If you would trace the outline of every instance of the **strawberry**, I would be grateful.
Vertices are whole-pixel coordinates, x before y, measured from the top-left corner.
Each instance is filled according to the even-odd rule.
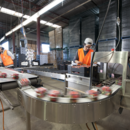
[[[60,91],[56,90],[51,90],[49,94],[50,100],[50,101],[55,102],[57,101],[57,99],[60,95]]]
[[[38,94],[36,94],[38,98],[40,98],[44,97],[47,90],[46,88],[40,87],[42,88],[38,88],[34,91]]]
[[[0,76],[2,78],[6,78],[7,76],[7,74],[5,73],[1,73]]]
[[[110,87],[105,86],[103,87],[102,88],[102,94],[107,95],[107,96],[111,95],[112,91]]]
[[[70,91],[69,94],[71,98],[79,98],[80,97],[78,92],[74,91]]]
[[[88,96],[92,101],[96,101],[98,96],[98,92],[94,90],[89,90],[88,92],[87,90]]]
[[[19,74],[14,74],[12,75],[13,79],[19,79]]]

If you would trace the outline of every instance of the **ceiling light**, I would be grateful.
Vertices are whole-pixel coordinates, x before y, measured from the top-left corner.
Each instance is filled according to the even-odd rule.
[[[39,16],[38,12],[37,14],[36,12],[35,14],[23,22],[23,26],[24,26],[30,23],[31,22],[36,20]]]
[[[61,26],[55,24],[54,23],[52,27],[56,28],[60,28]]]
[[[51,26],[53,26],[53,23],[47,22],[46,25]]]
[[[21,24],[17,26],[13,29],[11,30],[14,32],[21,28],[23,26]]]
[[[16,12],[15,12],[13,16],[22,17],[24,15],[22,13]]]
[[[11,31],[8,32],[4,35],[8,36],[12,33],[12,29]]]
[[[12,15],[16,12],[15,11],[2,7],[1,10],[1,12]]]
[[[48,21],[40,20],[41,25],[42,24],[46,24],[47,22]]]
[[[6,37],[2,37],[0,40],[0,42],[4,40],[5,38]]]
[[[5,13],[13,16],[22,17],[24,15],[22,13],[16,12],[12,10],[2,7],[1,10],[2,13]]]
[[[27,19],[31,16],[28,15],[24,15],[23,18]]]
[[[31,16],[25,15],[23,17],[23,14],[19,13],[9,9],[7,9],[3,7],[1,8],[0,12],[1,12],[15,16],[20,17],[26,18],[28,20],[26,20],[17,26],[13,29],[4,35],[6,35],[7,36],[11,34],[13,32],[21,28],[21,27],[26,25],[33,21],[37,21],[38,16],[39,17],[44,13],[48,11],[60,3],[64,1],[65,0],[55,0],[49,4],[41,9],[41,10],[36,13],[30,17]],[[50,22],[46,23],[46,21],[42,20],[39,22],[42,24],[47,24],[45,25],[51,26],[57,28],[62,26],[54,25],[51,23]],[[4,36],[1,40],[0,38],[0,42],[6,38]]]
[[[64,0],[55,0],[49,4],[42,9],[38,12],[39,14],[40,15],[41,15],[46,12],[48,11],[63,1]]]

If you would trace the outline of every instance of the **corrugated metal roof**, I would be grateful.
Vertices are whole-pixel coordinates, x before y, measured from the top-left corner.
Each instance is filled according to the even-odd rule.
[[[33,14],[41,8],[45,6],[49,3],[53,1],[54,0],[23,0],[23,9],[22,6],[21,0],[8,0],[4,0],[4,3],[2,5],[3,7],[8,8],[14,10],[16,10],[18,12],[22,12],[22,8],[24,13],[24,14],[31,15]],[[105,1],[103,0],[93,0],[93,2],[90,2],[64,15],[53,21],[55,23],[60,25],[64,27],[65,26],[69,23],[69,19],[70,19],[75,16],[81,15],[83,17],[88,15],[89,14],[93,13],[97,14],[99,13],[98,4],[99,4]],[[45,14],[41,16],[41,19],[48,21],[49,21],[57,17],[62,14],[63,14],[79,5],[87,1],[88,0],[64,0],[64,2],[58,5]],[[18,23],[18,18],[11,16],[10,16],[6,14],[0,13],[0,18],[1,16],[0,22],[4,22],[4,24],[6,20],[7,22],[7,23],[11,25],[12,23],[12,22],[16,24]],[[48,27],[44,25],[41,25],[41,27],[47,31],[51,30],[53,28]],[[33,28],[37,25],[35,24],[37,23],[33,22],[26,27],[33,27]],[[30,8],[32,8],[32,12],[31,10]],[[1,32],[0,30],[0,34],[1,36]],[[87,12],[85,11],[90,10]],[[104,0],[107,1],[109,0]],[[13,3],[11,2],[13,1]]]

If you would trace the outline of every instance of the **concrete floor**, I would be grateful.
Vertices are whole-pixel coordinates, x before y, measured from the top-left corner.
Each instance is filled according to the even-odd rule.
[[[126,110],[125,109],[121,115],[117,112],[115,112],[109,116],[104,119],[97,122],[98,130],[130,130],[130,111]],[[25,114],[24,110],[20,106],[15,108],[16,109],[12,110],[8,109],[8,107],[4,102],[4,108],[9,110],[6,110],[5,113],[5,130],[26,130],[26,121]],[[40,120],[37,118],[32,116],[31,119],[31,124],[32,130],[88,130],[85,124],[68,125],[52,123],[51,122],[47,122]],[[51,78],[41,77],[43,84],[43,86],[49,89],[56,89],[63,90],[64,88],[64,82],[52,79]],[[18,104],[17,99],[17,95],[16,90],[10,90],[4,92],[13,104],[16,105]],[[2,125],[2,112],[0,112],[0,130],[3,130]],[[94,130],[91,124],[92,123],[88,123],[90,130]],[[1,111],[1,107],[0,105],[0,109]]]

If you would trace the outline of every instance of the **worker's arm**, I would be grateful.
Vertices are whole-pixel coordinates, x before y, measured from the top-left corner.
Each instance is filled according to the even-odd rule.
[[[7,51],[7,55],[11,57],[12,60],[16,59],[15,58],[13,53],[9,51]]]
[[[0,55],[0,67],[2,64],[2,60]]]
[[[78,51],[77,50],[76,55],[74,58],[74,62],[78,64],[82,64],[83,63],[79,61]]]

